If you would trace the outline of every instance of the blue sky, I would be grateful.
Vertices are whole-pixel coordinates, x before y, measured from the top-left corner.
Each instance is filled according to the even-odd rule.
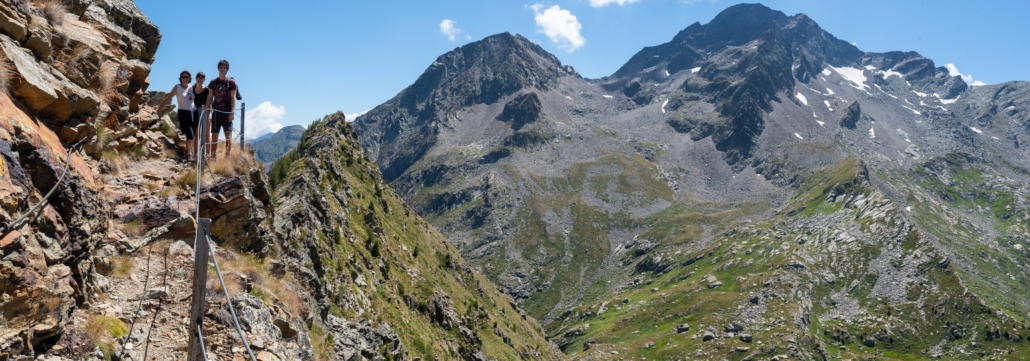
[[[180,70],[204,71],[210,79],[217,75],[216,64],[223,57],[231,62],[230,76],[236,77],[248,108],[247,137],[255,137],[284,125],[305,124],[337,110],[354,115],[383,103],[416,80],[435,58],[457,47],[503,31],[520,34],[537,43],[589,79],[610,75],[643,47],[662,44],[694,22],[708,23],[721,10],[739,2],[720,0],[647,0],[455,1],[270,1],[260,0],[238,1],[171,1],[139,0],[136,5],[160,28],[163,36],[150,77],[152,90],[171,90]],[[774,0],[761,3],[790,15],[804,12],[837,38],[856,43],[862,51],[917,51],[942,66],[950,63],[968,79],[993,84],[1011,80],[1030,80],[1028,38],[1030,23],[1023,20],[1030,11],[1030,1],[850,0]]]

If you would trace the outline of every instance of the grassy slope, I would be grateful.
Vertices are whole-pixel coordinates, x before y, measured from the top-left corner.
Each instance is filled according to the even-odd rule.
[[[659,241],[663,245],[650,252],[672,257],[675,265],[668,273],[650,275],[644,284],[597,303],[580,306],[547,327],[552,338],[569,340],[566,352],[580,357],[670,359],[685,357],[739,360],[749,357],[766,358],[783,353],[831,358],[920,359],[943,350],[943,360],[994,357],[1001,359],[1026,359],[1030,353],[1029,332],[1020,320],[996,315],[996,308],[964,290],[957,267],[940,268],[932,250],[918,231],[907,227],[895,217],[868,218],[848,199],[828,202],[828,194],[869,195],[877,193],[861,176],[862,169],[855,159],[848,159],[811,177],[786,207],[771,218],[760,222],[733,221],[731,216],[717,217],[733,225],[723,227],[713,243],[692,246],[694,229],[705,226],[705,215],[674,207],[656,216],[657,221],[639,237]],[[890,259],[890,267],[904,267],[905,259],[915,264],[920,281],[908,283],[902,301],[889,301],[883,297],[869,297],[881,274],[864,271],[872,261]],[[751,344],[732,337],[703,342],[700,333],[710,327],[723,336],[723,326],[733,320],[746,320],[747,332],[754,336]],[[860,234],[855,242],[841,242],[819,228],[808,224],[828,224]],[[1021,335],[1022,342],[986,338],[987,328],[997,326],[1001,332]],[[899,242],[877,236],[893,230],[907,231]],[[838,309],[852,308],[859,310],[853,318],[832,317]],[[672,330],[681,323],[689,323],[690,331],[679,335]],[[715,276],[724,285],[710,289],[706,277]],[[874,347],[863,346],[864,339],[876,339]],[[952,328],[965,335],[961,338],[950,337]],[[585,340],[599,343],[584,351]],[[751,304],[750,296],[759,296],[759,304]],[[580,335],[568,332],[586,326]],[[883,341],[872,337],[884,330]],[[905,272],[901,268],[885,272]]]
[[[292,186],[291,182],[305,182],[319,190],[308,196],[328,200],[330,219],[323,219],[322,229],[279,230],[296,235],[285,242],[286,252],[306,252],[303,248],[315,245],[317,258],[305,267],[325,270],[319,282],[327,286],[334,302],[328,312],[352,321],[361,318],[388,323],[400,336],[411,357],[442,360],[459,357],[449,344],[455,341],[465,347],[477,347],[461,335],[458,326],[448,330],[430,318],[430,298],[435,294],[448,294],[459,317],[467,317],[467,323],[481,341],[484,354],[492,359],[554,358],[535,321],[520,315],[486,278],[470,269],[457,251],[434,229],[405,206],[383,182],[375,164],[366,159],[343,116],[332,115],[309,127],[297,149],[282,158],[273,167],[271,183],[278,185],[275,191],[277,200]],[[335,149],[318,149],[325,144],[339,144]],[[368,286],[361,286],[356,281],[360,276]],[[418,305],[412,308],[405,303],[409,299]],[[374,218],[380,223],[366,221]],[[507,336],[511,345],[504,343]]]

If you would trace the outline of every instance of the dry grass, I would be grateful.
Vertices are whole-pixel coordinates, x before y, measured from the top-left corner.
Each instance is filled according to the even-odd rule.
[[[197,179],[197,174],[195,168],[191,168],[186,170],[179,174],[174,183],[177,188],[184,191],[188,191],[196,189]]]
[[[251,167],[258,167],[260,163],[254,157],[250,152],[242,151],[239,149],[237,144],[232,145],[234,148],[230,156],[226,157],[224,153],[225,144],[219,144],[217,153],[218,157],[213,160],[208,159],[209,161],[207,164],[214,174],[225,177],[230,177],[247,174]]]
[[[128,333],[128,326],[122,321],[113,317],[101,315],[90,315],[85,326],[85,332],[91,344],[103,343],[124,336]]]
[[[67,13],[67,9],[62,0],[33,0],[32,4],[41,16],[42,16],[54,27],[63,25],[65,17]]]
[[[116,150],[107,150],[103,152],[101,158],[101,162],[109,169],[110,173],[117,175],[124,171],[126,166],[125,162],[126,162]]]
[[[0,49],[0,55],[3,55],[0,58],[0,93],[9,94],[11,80],[14,74],[14,70],[13,65],[8,59],[5,53]]]
[[[245,291],[247,285],[250,284],[250,294],[263,300],[266,305],[276,305],[289,314],[291,318],[295,320],[305,317],[308,312],[296,290],[291,285],[291,279],[288,275],[280,279],[269,275],[267,262],[249,255],[231,254],[220,255],[219,262],[230,295],[235,295]],[[212,268],[209,275],[209,287],[221,293],[221,286]]]
[[[116,318],[102,315],[90,315],[87,321],[84,334],[90,344],[100,348],[103,354],[105,359],[110,359],[114,356],[115,344],[115,339],[122,337],[128,334],[128,327],[124,322]]]
[[[115,266],[111,272],[111,276],[124,279],[127,278],[132,269],[136,266],[132,258],[128,255],[120,255],[115,257]]]
[[[120,68],[118,64],[111,62],[107,62],[101,65],[96,78],[95,93],[109,103],[114,103],[121,97],[117,90],[118,76]],[[118,107],[112,106],[112,110]]]
[[[131,237],[143,235],[146,231],[145,227],[140,220],[134,218],[134,220],[124,223],[117,224],[117,227],[126,235]]]
[[[163,182],[155,181],[147,181],[144,185],[144,186],[149,192],[153,192],[159,189],[163,186]]]

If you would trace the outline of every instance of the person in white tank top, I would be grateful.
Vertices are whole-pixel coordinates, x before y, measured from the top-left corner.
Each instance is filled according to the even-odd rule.
[[[195,138],[197,123],[194,113],[194,101],[195,95],[190,86],[190,82],[192,77],[189,71],[183,70],[180,74],[179,83],[174,86],[171,91],[167,94],[158,107],[158,114],[162,113],[162,109],[168,104],[173,96],[176,98],[178,109],[177,117],[180,128],[187,140],[186,149],[187,157],[189,161],[194,161],[196,152],[196,142]]]

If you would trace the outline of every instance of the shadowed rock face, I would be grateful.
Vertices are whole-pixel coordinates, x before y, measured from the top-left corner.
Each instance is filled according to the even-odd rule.
[[[853,101],[845,110],[840,119],[840,126],[846,128],[851,129],[855,129],[858,121],[862,118],[862,115],[860,105],[857,101]]]
[[[539,98],[536,93],[528,93],[517,96],[506,104],[503,111],[497,118],[497,120],[511,124],[512,129],[517,131],[522,129],[526,125],[537,121],[541,119],[543,115]]]

